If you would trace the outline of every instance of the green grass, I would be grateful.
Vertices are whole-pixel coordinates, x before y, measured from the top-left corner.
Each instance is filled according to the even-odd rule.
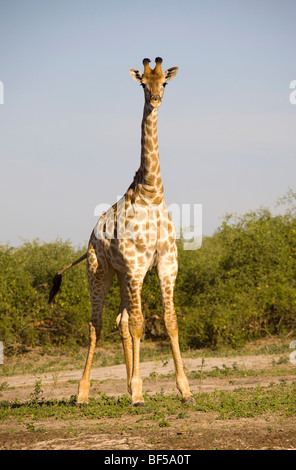
[[[281,415],[285,417],[291,416],[295,416],[296,410],[296,383],[290,384],[283,383],[279,385],[271,384],[267,388],[259,386],[254,389],[239,389],[233,392],[217,391],[211,394],[204,393],[199,395],[199,404],[195,407],[200,411],[215,411],[219,414],[218,419],[227,419],[245,417],[255,417],[267,413]]]
[[[296,416],[296,382],[292,383],[271,384],[267,387],[263,387],[238,389],[234,391],[215,391],[211,393],[201,393],[195,395],[196,405],[183,404],[179,395],[164,396],[161,392],[152,396],[145,395],[145,407],[133,408],[129,397],[125,395],[118,397],[101,396],[97,399],[90,399],[89,405],[76,405],[77,396],[73,396],[69,399],[55,400],[42,400],[42,389],[39,381],[29,401],[22,403],[17,400],[13,403],[2,401],[0,405],[0,421],[14,417],[20,420],[30,419],[31,421],[51,418],[69,420],[85,418],[97,420],[104,418],[119,418],[129,415],[138,415],[138,421],[151,420],[158,422],[160,427],[169,426],[169,419],[184,419],[189,412],[211,412],[216,414],[216,419],[250,418],[265,414],[279,415],[283,417]]]
[[[275,364],[271,367],[267,369],[253,369],[239,368],[235,362],[230,366],[223,364],[220,368],[216,366],[210,371],[206,371],[202,370],[192,371],[188,374],[188,378],[198,380],[202,380],[208,377],[221,378],[233,378],[256,377],[263,377],[267,375],[267,373],[269,377],[276,377],[288,375],[295,374],[296,370],[296,367],[288,363],[287,366],[283,366]]]

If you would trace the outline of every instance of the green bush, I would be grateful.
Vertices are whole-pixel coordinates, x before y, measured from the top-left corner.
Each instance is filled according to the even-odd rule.
[[[273,215],[269,209],[260,209],[239,217],[227,216],[215,234],[204,238],[202,246],[198,251],[183,251],[182,242],[178,242],[179,268],[175,291],[175,306],[179,321],[180,341],[183,348],[217,347],[226,346],[237,347],[250,339],[263,337],[267,335],[287,335],[295,330],[296,306],[296,195],[290,190],[282,201],[288,205],[280,215]],[[27,347],[64,345],[68,346],[88,344],[88,322],[91,316],[91,308],[85,261],[65,273],[61,289],[53,304],[48,305],[48,297],[53,277],[59,270],[85,253],[86,247],[74,248],[69,241],[58,240],[47,244],[36,240],[14,248],[7,246],[0,247],[0,340],[4,342],[6,351],[22,351]],[[146,276],[142,291],[142,301],[145,324],[145,339],[157,340],[166,338],[158,280],[154,270]],[[120,302],[118,282],[115,277],[104,306],[102,337],[105,341],[119,341],[115,321]]]
[[[250,339],[275,334],[286,334],[295,330],[296,310],[296,221],[295,210],[288,210],[282,215],[273,216],[268,209],[261,209],[239,217],[227,216],[214,236],[205,240],[202,248],[196,253],[180,253],[181,266],[178,287],[177,304],[181,312],[180,323],[182,330],[182,340],[185,346],[196,347],[209,346],[214,347],[225,345],[237,346]]]
[[[87,336],[86,320],[90,318],[90,311],[88,287],[85,272],[85,266],[79,265],[69,273],[61,291],[54,305],[48,305],[48,296],[52,280],[57,271],[81,255],[83,250],[75,250],[69,242],[57,241],[53,243],[41,243],[37,240],[31,243],[26,242],[18,248],[0,247],[0,338],[5,344],[6,352],[18,350],[23,351],[26,347],[69,344],[74,341],[79,344],[85,343]]]

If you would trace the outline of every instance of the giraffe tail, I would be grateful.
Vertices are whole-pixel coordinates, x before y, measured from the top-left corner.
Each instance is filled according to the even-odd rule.
[[[52,287],[50,291],[48,303],[51,303],[58,292],[59,292],[62,280],[62,274],[69,269],[82,261],[87,258],[87,253],[83,255],[78,259],[73,262],[69,265],[64,268],[55,275],[53,279]]]

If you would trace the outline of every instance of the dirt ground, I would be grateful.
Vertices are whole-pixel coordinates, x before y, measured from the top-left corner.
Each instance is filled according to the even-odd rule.
[[[97,421],[92,419],[69,420],[49,419],[34,423],[34,432],[17,419],[11,419],[0,422],[0,450],[22,450],[26,449],[39,450],[149,450],[204,450],[223,449],[243,450],[296,449],[295,418],[284,418],[274,415],[226,420],[217,420],[215,413],[196,412],[188,407],[185,419],[171,419],[169,427],[152,426],[143,428],[139,423],[139,416],[133,415],[124,416],[119,419],[102,418]],[[235,389],[239,387],[254,387],[258,385],[267,386],[272,382],[277,383],[281,381],[295,381],[295,375],[268,376],[268,372],[281,357],[276,355],[256,355],[252,356],[213,358],[206,358],[203,366],[201,358],[184,360],[185,370],[190,371],[211,370],[216,367],[220,368],[234,366],[249,369],[265,369],[265,376],[236,378],[232,380],[227,378],[206,377],[202,380],[190,380],[191,389],[193,393]],[[34,375],[19,375],[0,378],[0,383],[6,382],[6,386],[1,392],[0,400],[13,401],[17,399],[21,402],[28,400],[33,391],[37,380],[41,379],[44,399],[54,399],[69,398],[77,393],[77,382],[81,377],[82,370]],[[177,393],[174,376],[169,375],[174,369],[172,360],[161,363],[157,362],[141,362],[141,375],[143,379],[143,391],[150,394],[162,391],[165,395]],[[90,396],[97,397],[98,392],[114,396],[126,393],[125,365],[118,365],[93,369],[91,374],[92,384]]]

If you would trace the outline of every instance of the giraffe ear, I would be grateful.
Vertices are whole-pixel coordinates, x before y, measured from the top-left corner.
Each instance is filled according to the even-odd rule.
[[[137,82],[142,82],[142,75],[139,70],[130,68],[129,71],[130,74],[133,80]]]
[[[178,71],[178,67],[170,67],[172,68],[168,68],[164,74],[166,81],[169,81],[173,79],[177,75]]]

